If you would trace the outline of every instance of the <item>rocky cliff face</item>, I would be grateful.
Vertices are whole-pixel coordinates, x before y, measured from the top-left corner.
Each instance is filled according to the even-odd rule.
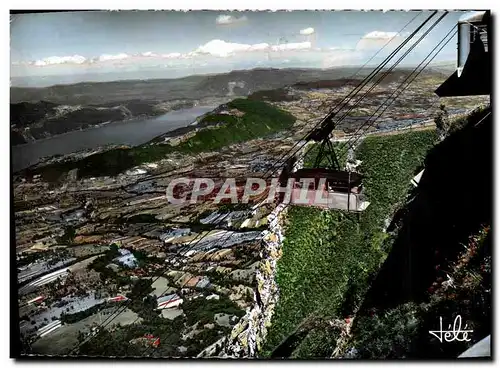
[[[217,356],[225,358],[253,358],[258,352],[264,343],[279,296],[279,288],[275,278],[277,263],[282,254],[282,244],[284,239],[283,226],[283,221],[288,205],[281,203],[267,216],[269,226],[268,230],[264,231],[262,239],[261,261],[256,274],[257,287],[254,293],[254,304],[233,328],[229,336],[225,337],[200,353],[199,357],[214,356],[217,344],[224,347]],[[302,157],[294,163],[293,172],[303,167],[303,156],[302,152],[297,156]]]
[[[269,225],[269,230],[265,231],[262,243],[262,258],[260,263],[260,267],[256,274],[257,288],[254,297],[255,304],[233,329],[227,342],[226,351],[224,351],[222,356],[229,357],[253,357],[260,349],[267,333],[267,329],[270,325],[275,306],[278,300],[279,294],[279,289],[275,279],[276,264],[282,253],[281,247],[284,236],[283,235],[281,223],[282,217],[286,212],[286,205],[280,203],[268,217]]]

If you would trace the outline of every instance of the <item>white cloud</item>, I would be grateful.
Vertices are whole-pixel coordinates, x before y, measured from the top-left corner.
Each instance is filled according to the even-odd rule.
[[[314,28],[309,27],[309,28],[304,29],[300,30],[300,34],[303,35],[310,35],[314,33],[315,32]]]
[[[44,66],[60,64],[69,64],[67,63],[76,64],[82,64],[86,62],[87,60],[86,58],[80,55],[74,55],[72,56],[65,56],[61,57],[55,56],[48,57],[43,59],[32,62],[33,65],[38,66]]]
[[[234,55],[236,53],[256,51],[264,51],[269,49],[269,44],[265,43],[255,44],[254,45],[248,44],[231,43],[221,40],[215,39],[199,47],[190,54],[194,56],[201,54],[214,56],[219,57],[226,57]]]
[[[220,57],[227,57],[232,56],[238,53],[249,52],[266,52],[270,51],[274,52],[292,50],[304,50],[311,49],[311,42],[289,43],[274,45],[270,45],[266,43],[252,44],[247,44],[231,43],[216,39],[209,42],[199,47],[189,55],[194,56],[202,54]]]
[[[214,56],[223,57],[227,57],[235,53],[235,52],[248,51],[251,46],[247,44],[229,43],[222,40],[215,39],[203,45],[198,47],[192,54],[206,54]]]
[[[251,45],[251,46],[248,51],[265,51],[269,49],[269,44],[265,43],[258,43],[260,44],[255,44]]]
[[[41,67],[58,64],[67,64],[92,66],[96,67],[103,63],[104,65],[115,62],[130,64],[143,62],[150,61],[165,59],[172,60],[199,59],[206,59],[207,57],[224,58],[232,57],[238,55],[248,55],[249,53],[257,55],[265,55],[269,53],[279,52],[281,57],[286,57],[280,53],[287,51],[291,52],[308,50],[313,52],[311,42],[286,43],[274,45],[266,43],[248,44],[227,42],[219,39],[214,39],[190,52],[184,54],[176,52],[161,54],[150,51],[134,54],[121,53],[117,54],[103,54],[99,56],[91,58],[86,58],[80,55],[66,56],[61,57],[55,56],[27,63],[29,65],[33,65]]]
[[[104,54],[100,56],[99,56],[98,60],[101,61],[107,61],[122,60],[126,59],[130,57],[128,54],[124,53],[114,55]]]
[[[237,17],[230,15],[219,15],[216,19],[216,24],[221,25],[227,25],[245,22],[249,19],[245,16]]]
[[[390,42],[395,44],[402,36],[396,32],[373,31],[363,36],[358,42],[355,49],[361,49],[378,48],[382,47]]]

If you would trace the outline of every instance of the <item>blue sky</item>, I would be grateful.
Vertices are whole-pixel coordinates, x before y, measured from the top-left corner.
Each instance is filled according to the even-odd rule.
[[[322,68],[362,64],[386,43],[390,42],[374,61],[381,60],[428,16],[431,12],[311,11],[273,12],[231,12],[209,11],[177,12],[118,11],[114,12],[76,12],[11,15],[11,69],[12,85],[43,85],[84,81],[98,81],[143,78],[169,78],[258,67],[299,67]],[[404,62],[417,65],[454,25],[463,12],[449,13]],[[435,60],[440,61],[454,61],[456,53],[456,41],[452,40]],[[414,16],[418,16],[401,33],[397,34]]]

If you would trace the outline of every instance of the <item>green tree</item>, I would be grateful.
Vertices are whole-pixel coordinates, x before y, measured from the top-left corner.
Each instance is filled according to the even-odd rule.
[[[73,226],[67,226],[65,229],[63,236],[59,237],[58,240],[59,243],[68,244],[72,244],[74,240],[76,234],[75,230]]]
[[[439,140],[443,140],[446,136],[448,133],[449,129],[449,125],[448,112],[445,105],[444,104],[440,104],[439,109],[434,118],[434,122],[435,122]]]

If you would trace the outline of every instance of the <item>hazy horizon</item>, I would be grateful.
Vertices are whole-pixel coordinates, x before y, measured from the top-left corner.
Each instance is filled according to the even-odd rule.
[[[217,74],[259,68],[295,68],[325,69],[362,65],[379,51],[373,61],[374,65],[381,61],[430,15],[432,11],[322,11],[254,12],[194,11],[190,12],[106,11],[92,12],[43,13],[11,15],[11,86],[37,87],[85,82],[118,81],[128,79],[173,79],[194,75]],[[463,12],[450,12],[402,62],[401,66],[417,65],[456,23]],[[456,56],[456,43],[450,42],[437,57],[435,61],[454,60]],[[440,11],[406,47],[410,45],[437,19]]]
[[[348,65],[325,68],[303,67],[257,67],[245,69],[237,69],[219,72],[200,72],[193,74],[182,74],[178,76],[173,76],[167,77],[162,75],[157,71],[133,71],[125,73],[117,71],[105,73],[95,74],[97,80],[92,80],[90,74],[85,75],[85,80],[79,80],[79,75],[55,76],[58,81],[57,83],[51,83],[52,77],[41,76],[37,77],[15,77],[11,78],[11,88],[46,88],[59,85],[69,85],[81,83],[100,83],[121,82],[142,80],[146,81],[151,80],[161,80],[180,79],[192,77],[199,77],[215,75],[228,74],[232,72],[241,72],[261,69],[264,70],[276,69],[281,70],[332,70],[346,68],[359,68],[364,65]],[[456,63],[455,59],[430,63],[428,67],[436,67],[442,65],[450,66]],[[416,65],[407,65],[398,67],[394,69],[408,69],[412,67],[416,67]],[[370,64],[363,67],[367,69],[376,67],[379,64]],[[156,75],[151,77],[151,73]]]

